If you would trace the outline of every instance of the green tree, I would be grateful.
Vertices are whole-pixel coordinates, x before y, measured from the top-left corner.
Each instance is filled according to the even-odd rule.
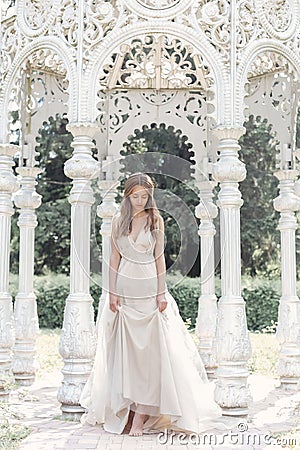
[[[42,197],[42,205],[36,210],[38,222],[35,235],[35,274],[41,274],[51,271],[58,273],[69,273],[70,265],[70,229],[71,209],[68,199],[72,181],[64,173],[64,162],[72,156],[72,135],[67,131],[66,126],[68,122],[65,116],[56,115],[55,119],[51,116],[48,121],[43,123],[37,139],[39,154],[37,158],[42,171],[38,178],[37,191]],[[11,263],[12,271],[16,273],[18,269],[19,239],[19,231],[17,225],[17,215],[14,215],[12,226],[12,240]],[[99,251],[97,246],[91,246],[93,269],[99,271],[100,266],[99,257]],[[93,228],[92,233],[99,233],[99,228]],[[91,239],[94,240],[94,234]]]
[[[276,168],[276,151],[277,140],[271,124],[259,117],[250,116],[248,121],[244,124],[247,132],[241,137],[240,142],[241,147],[240,158],[246,165],[247,171],[247,177],[240,185],[244,204],[241,210],[241,233],[242,255],[242,272],[252,276],[264,273],[270,274],[273,270],[278,275],[279,265],[278,261],[280,248],[280,234],[276,229],[279,217],[273,206],[273,200],[277,195],[277,180],[273,175]]]

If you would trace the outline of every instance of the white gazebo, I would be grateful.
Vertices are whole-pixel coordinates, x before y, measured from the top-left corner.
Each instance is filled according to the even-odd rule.
[[[282,385],[298,390],[300,373],[300,304],[296,290],[295,235],[297,224],[295,213],[300,207],[297,179],[295,135],[299,95],[300,51],[299,0],[90,0],[1,0],[0,122],[0,366],[1,378],[0,393],[3,399],[8,396],[4,381],[12,376],[22,384],[31,384],[35,377],[34,351],[38,327],[36,299],[33,289],[34,231],[37,224],[35,210],[42,202],[35,190],[36,178],[39,173],[35,150],[38,131],[44,121],[58,113],[67,115],[73,139],[73,155],[65,165],[65,174],[73,180],[69,198],[71,205],[71,253],[70,292],[66,301],[60,349],[64,361],[63,380],[58,395],[64,417],[79,417],[84,410],[79,404],[79,396],[91,369],[96,346],[93,300],[89,292],[91,207],[94,202],[92,180],[97,178],[103,200],[97,210],[102,220],[103,270],[102,303],[107,293],[111,219],[117,207],[115,200],[120,177],[120,147],[135,130],[154,123],[170,125],[187,136],[195,154],[194,178],[199,191],[199,203],[195,213],[201,220],[199,231],[201,243],[201,292],[197,325],[199,348],[209,375],[217,378],[215,398],[225,415],[246,416],[251,397],[248,385],[247,361],[251,353],[245,313],[245,303],[241,295],[240,210],[243,203],[238,184],[246,178],[246,168],[239,158],[239,139],[245,131],[243,125],[248,113],[260,115],[273,124],[280,141],[278,164],[279,195],[273,205],[281,213],[279,224],[282,248],[282,296],[280,302],[277,335],[281,344],[279,372]],[[19,212],[20,244],[19,290],[13,307],[8,283],[11,216],[14,212],[13,201]],[[217,304],[214,285],[214,222],[220,210],[222,296]],[[20,131],[20,146],[13,145],[16,128]],[[219,183],[217,204],[213,200],[213,189]],[[16,177],[12,169],[16,155],[19,160]],[[91,155],[95,146],[97,150],[97,159]],[[155,167],[149,163],[149,172],[155,172]]]

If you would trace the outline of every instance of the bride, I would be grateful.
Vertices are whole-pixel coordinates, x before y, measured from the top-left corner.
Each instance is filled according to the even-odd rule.
[[[131,436],[138,436],[145,432],[153,432],[166,429],[175,431],[200,432],[216,426],[216,421],[221,415],[221,409],[213,400],[213,384],[208,382],[204,366],[194,343],[179,313],[176,301],[168,291],[166,283],[166,270],[164,252],[164,222],[158,210],[153,196],[154,186],[152,179],[147,174],[137,173],[130,176],[125,183],[124,194],[119,210],[112,219],[111,253],[109,271],[109,293],[97,320],[97,348],[93,368],[81,394],[80,403],[86,410],[81,419],[81,423],[103,424],[105,431],[120,434],[128,429]]]

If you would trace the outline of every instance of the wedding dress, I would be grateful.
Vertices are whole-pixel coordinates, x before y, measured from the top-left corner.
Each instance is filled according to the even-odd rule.
[[[168,429],[194,432],[198,433],[221,425],[221,429],[229,429],[225,424],[217,420],[221,418],[221,409],[213,400],[213,383],[209,383],[205,369],[194,342],[179,313],[176,301],[166,289],[167,308],[163,312],[159,311],[156,303],[157,277],[154,255],[155,239],[150,230],[142,228],[135,241],[130,236],[121,236],[116,241],[121,257],[116,284],[116,290],[120,298],[121,305],[118,312],[112,312],[109,307],[108,295],[97,320],[97,348],[93,368],[81,394],[80,403],[86,410],[81,419],[81,423],[103,424],[105,431],[121,434],[127,422],[130,409],[150,416],[143,425],[143,432]]]

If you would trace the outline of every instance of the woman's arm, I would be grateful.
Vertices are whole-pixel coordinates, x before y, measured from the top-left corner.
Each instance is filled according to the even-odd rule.
[[[164,252],[164,223],[163,218],[159,215],[159,229],[156,235],[156,241],[154,253],[156,265],[157,272],[158,288],[156,300],[157,300],[158,307],[161,312],[167,307],[167,302],[165,298],[166,271],[166,268]]]
[[[116,282],[121,256],[119,251],[115,243],[114,224],[112,224],[111,245],[111,253],[109,267],[109,288],[110,304],[110,308],[113,312],[117,312],[120,304],[120,300],[116,293]]]

